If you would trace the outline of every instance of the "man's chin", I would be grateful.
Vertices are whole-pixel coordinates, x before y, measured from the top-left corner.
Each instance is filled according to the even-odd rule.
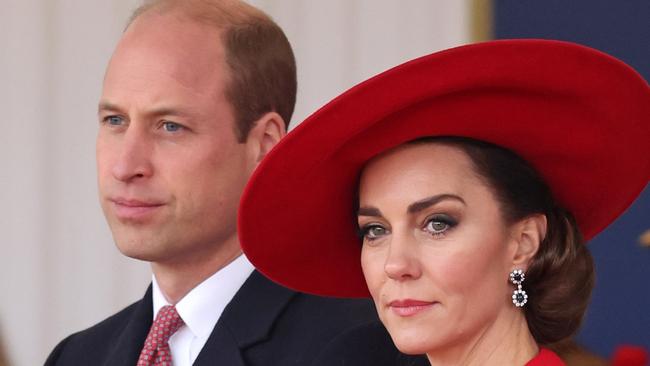
[[[162,243],[158,243],[148,238],[137,238],[132,237],[126,238],[118,238],[114,236],[115,243],[118,249],[123,255],[133,259],[149,262],[156,262],[165,257]]]
[[[157,261],[157,257],[151,253],[140,250],[123,249],[118,246],[118,248],[123,255],[132,259],[148,262],[155,262]]]

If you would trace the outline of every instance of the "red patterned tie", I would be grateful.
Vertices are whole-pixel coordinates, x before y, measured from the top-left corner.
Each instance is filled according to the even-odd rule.
[[[172,366],[172,357],[168,342],[169,339],[184,323],[176,311],[175,307],[167,305],[160,309],[145,341],[145,344],[136,366]]]

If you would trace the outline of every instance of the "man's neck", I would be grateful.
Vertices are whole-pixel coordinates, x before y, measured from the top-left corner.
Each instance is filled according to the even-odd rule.
[[[214,274],[232,262],[242,254],[236,236],[234,239],[235,243],[227,243],[219,248],[215,253],[198,253],[187,258],[177,260],[168,263],[152,262],[152,270],[162,293],[170,304],[176,304],[195,287]]]

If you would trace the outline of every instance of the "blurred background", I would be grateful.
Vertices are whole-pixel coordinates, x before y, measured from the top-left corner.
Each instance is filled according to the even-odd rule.
[[[149,265],[122,257],[114,246],[96,198],[94,143],[97,126],[96,107],[105,66],[132,10],[138,6],[140,0],[0,0],[3,21],[0,25],[0,153],[0,227],[1,237],[0,287],[0,365],[41,365],[51,348],[66,335],[90,326],[141,297],[150,279]],[[485,39],[534,37],[572,40],[614,54],[650,78],[650,0],[579,0],[569,1],[473,0],[326,0],[255,0],[249,2],[270,14],[283,27],[296,53],[299,77],[298,103],[292,126],[340,92],[375,74],[406,60],[445,48]],[[623,217],[589,244],[597,263],[598,284],[579,342],[601,356],[609,357],[620,344],[634,344],[650,349],[650,247],[650,238],[641,236],[650,228],[650,188]]]

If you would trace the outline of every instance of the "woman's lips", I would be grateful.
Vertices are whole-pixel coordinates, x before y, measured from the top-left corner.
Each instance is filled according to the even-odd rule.
[[[113,206],[115,214],[118,219],[130,221],[146,219],[151,214],[164,205],[164,204],[158,202],[144,201],[128,199],[115,198],[117,199],[109,199]]]
[[[434,305],[438,302],[432,301],[424,301],[418,300],[406,299],[404,300],[396,300],[389,303],[390,309],[397,315],[402,317],[406,317],[413,316],[420,313],[430,309]]]

